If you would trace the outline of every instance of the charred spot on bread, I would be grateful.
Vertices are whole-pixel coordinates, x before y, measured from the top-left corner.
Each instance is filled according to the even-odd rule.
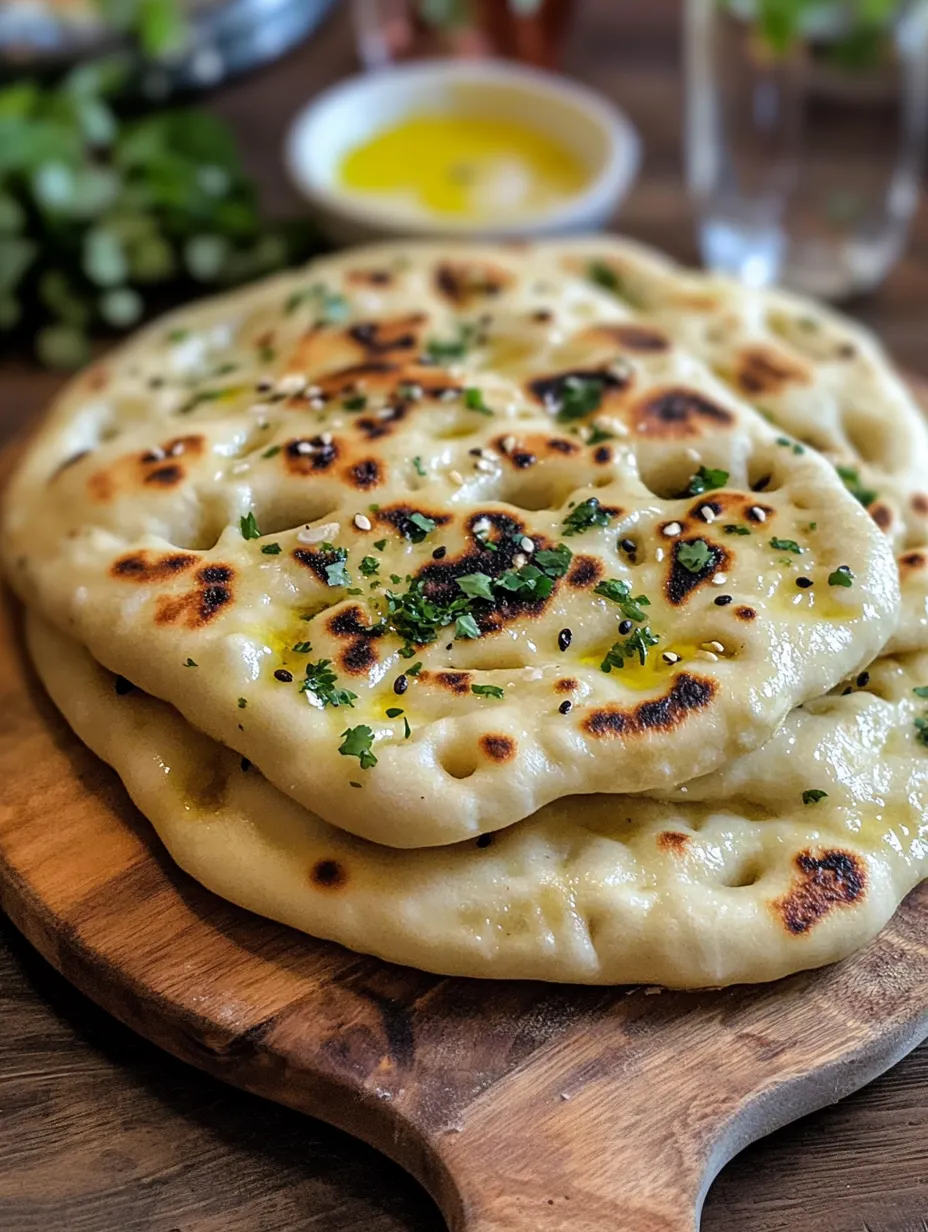
[[[772,908],[789,933],[795,936],[807,934],[824,917],[836,908],[851,906],[866,897],[868,879],[866,865],[859,856],[851,852],[838,849],[830,849],[819,853],[807,850],[797,855],[794,862],[796,874],[788,892],[772,903]]]
[[[641,436],[675,439],[699,436],[705,428],[717,429],[734,425],[735,414],[699,392],[683,387],[672,387],[648,395],[633,407],[630,414],[630,425],[635,433]]]
[[[126,555],[113,562],[109,574],[116,579],[145,583],[163,582],[194,566],[200,560],[197,556],[185,553],[170,553],[159,556],[144,550]]]
[[[641,702],[630,708],[611,706],[597,708],[582,721],[582,728],[595,738],[620,738],[640,736],[656,731],[669,732],[679,727],[692,715],[708,707],[717,694],[718,686],[714,681],[685,672],[675,676],[667,692],[661,697]]]
[[[310,875],[311,882],[316,888],[329,891],[334,891],[342,888],[348,882],[348,874],[344,865],[339,861],[333,858],[318,860],[311,870]]]
[[[480,738],[480,746],[486,755],[492,760],[498,762],[504,762],[514,759],[516,752],[516,741],[511,737],[504,734],[487,734]]]
[[[810,376],[808,369],[789,356],[763,345],[755,345],[742,349],[736,361],[735,380],[740,389],[749,394],[778,394],[790,383],[808,383]]]

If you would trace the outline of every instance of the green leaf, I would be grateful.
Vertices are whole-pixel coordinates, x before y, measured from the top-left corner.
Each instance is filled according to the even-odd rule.
[[[928,686],[919,686],[914,688],[913,689],[913,694],[923,699],[928,699]]]
[[[734,524],[727,524],[723,527],[724,533],[742,536],[746,536],[751,534],[751,531],[747,527]]]
[[[343,741],[338,750],[340,754],[359,758],[361,769],[369,769],[377,764],[377,759],[372,750],[374,735],[372,729],[366,725],[360,725],[353,728],[348,728],[341,734]]]
[[[572,536],[583,532],[595,526],[604,526],[608,525],[613,515],[603,509],[597,497],[591,497],[577,505],[565,518],[563,524],[563,532],[565,536]]]
[[[770,545],[774,550],[789,552],[795,554],[803,554],[803,548],[794,540],[774,537],[770,539]]]
[[[243,539],[248,540],[254,540],[261,537],[261,532],[258,526],[255,515],[252,510],[248,514],[240,518],[240,531]]]
[[[675,558],[677,563],[690,572],[696,574],[700,573],[714,560],[714,554],[705,542],[701,540],[678,543],[675,552]]]
[[[835,586],[846,588],[851,588],[854,580],[854,575],[848,566],[841,566],[831,573],[828,578],[828,585]]]
[[[281,553],[281,548],[279,543],[274,542],[262,546],[261,550],[262,554],[271,555],[277,555]]]
[[[567,422],[586,417],[597,410],[601,405],[605,386],[604,380],[597,377],[572,376],[567,377],[560,383],[555,403],[557,422]]]
[[[346,567],[347,552],[343,549],[336,549],[339,554],[337,559],[324,566],[328,586],[334,587],[350,585],[351,579]]]
[[[472,694],[483,697],[487,697],[501,700],[504,696],[504,688],[493,685],[472,685],[471,690]]]
[[[701,465],[699,469],[691,478],[686,491],[686,495],[699,495],[708,491],[724,488],[728,482],[730,476],[728,471],[721,469],[712,469]]]
[[[608,675],[614,668],[623,669],[627,660],[637,660],[641,666],[645,666],[650,648],[658,644],[660,639],[647,625],[637,627],[626,640],[615,642],[607,653],[600,665],[600,670]]]
[[[478,598],[493,602],[492,579],[482,571],[456,578],[458,587],[467,595],[473,598]]]
[[[464,613],[456,618],[455,625],[455,637],[465,639],[475,639],[481,637],[481,631],[472,614],[468,613]]]
[[[809,789],[802,792],[802,800],[804,805],[814,804],[819,802],[823,799],[827,797],[828,793],[819,789]]]
[[[551,549],[541,549],[535,552],[533,559],[534,563],[550,577],[557,578],[564,576],[569,569],[573,554],[568,545],[560,544]]]
[[[78,329],[67,325],[50,325],[40,330],[35,339],[36,352],[41,363],[48,367],[68,370],[79,367],[89,360],[90,348],[86,335]]]
[[[427,472],[420,456],[415,456],[413,459],[413,466],[416,472],[421,476],[426,476]]]
[[[492,416],[495,412],[485,403],[482,391],[476,387],[469,387],[464,390],[464,403],[467,408],[478,412],[487,416]]]
[[[603,262],[594,260],[587,267],[587,278],[595,284],[615,294],[620,294],[620,281],[615,271]]]
[[[864,507],[868,507],[878,499],[878,492],[865,486],[860,479],[859,471],[855,468],[844,466],[837,466],[836,471],[847,489]]]
[[[375,575],[379,572],[380,563],[373,556],[366,556],[361,560],[359,568],[362,575],[369,577]]]
[[[307,663],[305,670],[305,678],[300,685],[300,691],[310,693],[323,709],[328,706],[338,707],[343,706],[351,708],[358,696],[351,691],[337,687],[337,677],[332,668],[331,661],[326,658],[315,663]],[[308,654],[309,647],[308,642],[300,645],[306,645]]]
[[[609,579],[598,583],[593,592],[618,604],[624,616],[628,619],[636,621],[644,621],[646,617],[643,607],[650,606],[650,600],[644,595],[638,595],[632,599],[629,585],[624,581],[617,579]]]

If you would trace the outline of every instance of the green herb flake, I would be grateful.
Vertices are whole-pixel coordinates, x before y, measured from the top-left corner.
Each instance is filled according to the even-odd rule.
[[[367,400],[366,396],[358,394],[347,398],[343,401],[342,405],[344,409],[350,412],[357,412],[365,409],[367,404]]]
[[[802,800],[804,805],[816,804],[827,797],[828,793],[819,789],[809,789],[802,792]]]
[[[471,693],[477,696],[501,699],[504,697],[504,688],[494,685],[471,685]]]
[[[248,704],[247,699],[243,697],[238,697],[237,702],[238,708],[242,709],[246,708]]]
[[[696,574],[703,572],[714,559],[714,554],[707,544],[702,540],[678,543],[675,553],[675,559],[678,564],[690,572]]]
[[[478,332],[477,326],[470,323],[459,323],[456,337],[449,340],[432,339],[427,342],[425,350],[425,358],[431,363],[436,365],[465,358],[468,352],[475,342]]]
[[[629,585],[624,581],[617,579],[610,579],[600,582],[594,589],[594,593],[602,596],[619,605],[620,609],[625,617],[636,622],[644,621],[646,617],[643,607],[651,605],[649,599],[643,595],[632,597]]]
[[[730,475],[728,471],[721,469],[714,469],[700,466],[699,470],[691,477],[685,494],[691,496],[699,495],[708,491],[724,488],[728,482]]]
[[[803,548],[795,541],[791,539],[785,539],[774,537],[769,540],[770,547],[778,551],[783,551],[795,554],[803,554]]]
[[[615,433],[610,432],[602,428],[598,424],[594,424],[589,434],[586,438],[585,443],[591,447],[609,440],[615,439]]]
[[[864,507],[870,507],[878,498],[878,491],[865,487],[860,478],[859,471],[855,468],[844,466],[837,466],[836,469],[846,488]]]
[[[404,675],[412,677],[417,677],[420,673],[423,667],[423,663],[419,661],[406,669]]]
[[[338,707],[343,706],[351,708],[358,696],[351,691],[337,687],[337,676],[332,669],[331,660],[323,659],[315,663],[307,663],[305,670],[305,678],[300,685],[300,692],[309,693],[323,709],[328,706]]]
[[[404,721],[404,739],[408,740],[411,736],[412,733],[408,718],[404,716],[403,723]]]
[[[412,460],[414,468],[417,474],[423,477],[427,476],[427,471],[422,461],[421,456],[415,456]]]
[[[373,768],[377,763],[377,758],[372,752],[374,733],[370,727],[364,724],[355,727],[346,729],[341,735],[343,741],[338,750],[342,756],[358,757],[362,770]]]
[[[495,413],[484,401],[483,393],[478,387],[467,387],[463,393],[464,403],[467,409],[476,411],[487,416],[491,416]]]
[[[594,260],[588,264],[586,272],[587,279],[594,284],[616,295],[620,293],[620,280],[616,272],[608,265],[602,261]]]
[[[301,654],[305,654],[310,652],[312,648],[310,641],[302,641],[294,644],[291,648],[293,653]]]
[[[573,554],[570,548],[564,544],[559,544],[553,549],[541,549],[535,552],[533,559],[534,563],[550,577],[557,578],[564,576],[567,572],[570,566]]]
[[[385,549],[387,542],[386,538],[373,542],[373,547],[377,550],[382,552]]]
[[[494,597],[492,589],[492,580],[487,574],[480,572],[462,576],[457,578],[457,585],[465,594],[473,598],[483,599],[492,602]]]
[[[556,412],[557,422],[565,423],[584,418],[598,410],[601,405],[605,387],[605,377],[571,375],[564,378],[559,384],[557,392],[551,403]]]
[[[471,613],[465,612],[457,617],[455,621],[455,639],[478,639],[481,635],[481,631],[475,619]]]
[[[437,524],[435,520],[415,511],[405,519],[402,528],[405,537],[415,543],[421,542],[436,528]]]
[[[839,568],[832,572],[827,579],[830,586],[836,586],[846,588],[851,588],[854,580],[854,575],[848,566],[839,566]]]
[[[262,554],[269,555],[277,555],[281,553],[281,548],[279,544],[275,542],[262,546],[261,550]]]
[[[403,708],[394,707],[386,708],[386,716],[389,718],[396,718],[402,716],[404,712]]]
[[[281,445],[272,445],[262,453],[261,457],[266,459],[274,457],[281,452]]]
[[[627,639],[615,642],[607,653],[600,665],[600,670],[608,674],[615,668],[620,669],[624,668],[626,661],[637,659],[641,666],[645,666],[650,648],[659,643],[659,637],[653,633],[648,625],[638,626]]]
[[[928,699],[928,686],[920,686],[913,688],[913,694],[922,699]]]
[[[247,515],[240,518],[240,529],[242,538],[246,540],[254,540],[260,538],[261,534],[254,513],[250,511]]]
[[[571,536],[579,534],[595,526],[607,526],[614,515],[602,507],[597,497],[591,497],[576,506],[565,518],[563,524],[563,532],[565,536]]]
[[[193,667],[194,668],[199,666],[192,658],[187,658],[184,664],[184,666],[189,668]]]
[[[359,567],[362,575],[369,577],[378,573],[380,565],[377,559],[371,556],[365,556],[361,561]]]
[[[744,536],[752,534],[749,528],[735,524],[726,524],[723,528],[725,534]]]
[[[350,584],[351,579],[347,569],[346,563],[347,551],[345,554],[333,562],[324,566],[326,577],[327,585],[331,587],[346,586]]]

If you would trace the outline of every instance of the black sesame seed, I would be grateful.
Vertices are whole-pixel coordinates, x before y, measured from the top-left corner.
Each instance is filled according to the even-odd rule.
[[[620,540],[620,548],[629,555],[632,555],[636,553],[637,547],[635,541],[628,538]]]
[[[846,696],[852,693],[853,691],[851,686],[847,686],[842,692],[841,696]]]
[[[493,843],[493,835],[489,833],[478,836],[476,840],[476,846],[479,848],[487,848]]]
[[[568,699],[561,703],[558,709],[560,714],[565,714],[569,713],[572,707],[572,702]]]
[[[631,632],[633,625],[632,619],[624,619],[619,624],[618,629],[619,635],[626,635]]]
[[[722,607],[729,605],[733,600],[731,595],[724,594],[716,597],[714,601],[715,605]]]
[[[274,673],[275,678],[279,681],[286,683],[292,682],[293,678],[292,673],[285,669],[277,669]]]
[[[436,560],[441,560],[447,555],[447,549],[445,546],[441,546],[432,551],[432,558]]]
[[[241,770],[246,773],[250,768],[252,764],[249,759],[243,757],[241,760]]]
[[[408,687],[408,677],[404,674],[402,674],[395,679],[393,686],[393,690],[395,694],[400,695],[404,694]]]
[[[796,586],[802,589],[807,589],[813,585],[813,581],[807,577],[801,576],[796,579]]]
[[[572,631],[568,628],[563,628],[558,635],[558,647],[561,652],[566,651],[570,645],[572,640]]]
[[[865,671],[859,674],[856,679],[856,683],[859,688],[864,688],[870,683],[870,673]]]

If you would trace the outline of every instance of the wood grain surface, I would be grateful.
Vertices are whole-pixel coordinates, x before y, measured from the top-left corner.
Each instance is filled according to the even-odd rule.
[[[18,1232],[40,1228],[204,1232],[285,1232],[300,1229],[438,1232],[444,1222],[418,1188],[382,1158],[322,1125],[223,1087],[149,1047],[85,1001],[9,933],[0,950],[4,1012],[0,1064],[0,1226]],[[824,1231],[924,1232],[928,1215],[928,1060],[924,1048],[869,1091],[753,1148],[726,1170],[710,1195],[703,1224],[705,1232],[769,1232],[813,1228]],[[586,0],[567,64],[624,104],[646,137],[646,168],[623,219],[629,230],[683,257],[692,256],[692,234],[678,180],[679,89],[674,28],[677,6],[672,0],[652,0],[646,5]],[[278,161],[279,140],[289,115],[303,98],[350,67],[350,47],[342,13],[316,42],[277,66],[216,96],[215,106],[235,124],[272,205],[291,203]],[[923,206],[909,254],[878,297],[854,309],[878,328],[901,360],[928,371],[923,303],[928,302],[928,224]],[[507,1175],[500,1192],[518,1196],[518,1172],[556,1178],[539,1163],[546,1118],[539,1112],[539,1154],[530,1136],[521,1146],[490,1116],[482,1168]],[[24,422],[46,401],[57,381],[22,364],[0,370],[0,431]],[[614,1167],[622,1140],[607,1100],[595,1112],[603,1137],[591,1148],[605,1173]],[[104,919],[128,897],[140,927],[158,916],[157,900],[140,898],[131,877],[116,904],[101,902],[96,913]],[[42,826],[54,847],[56,821],[72,794],[63,790],[45,796]],[[687,1036],[671,1070],[706,1074],[706,1062]],[[645,1124],[661,1107],[664,1073],[642,1103]],[[428,1158],[461,1166],[467,1147],[443,1145]],[[482,1018],[471,1026],[487,1047],[513,1050],[513,1042],[488,1034]],[[230,908],[202,908],[197,918],[215,933]],[[552,1029],[549,1018],[535,1016],[523,1048]],[[447,1058],[432,1077],[436,1089],[458,1075]],[[558,1226],[582,1228],[564,1202]],[[647,998],[646,1010],[667,1016],[664,998]],[[624,1066],[630,1045],[625,1038],[610,1060]],[[286,968],[273,948],[256,958]],[[382,1019],[360,1020],[362,1028],[385,1030]],[[592,1017],[608,1015],[587,992]],[[16,721],[9,711],[0,717],[0,734]],[[558,1057],[558,1039],[545,1037],[544,1048]],[[442,994],[429,988],[421,994],[425,1004]],[[353,979],[366,980],[362,959]],[[571,1111],[584,1122],[582,1102]]]

